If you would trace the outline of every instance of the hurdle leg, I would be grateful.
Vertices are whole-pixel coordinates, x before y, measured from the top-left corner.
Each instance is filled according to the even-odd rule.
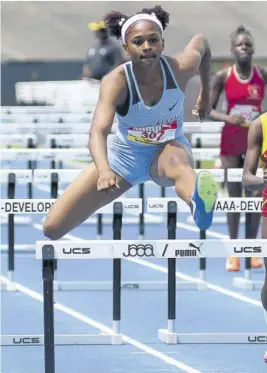
[[[121,259],[113,259],[113,330],[114,334],[120,334],[121,307]],[[122,219],[123,207],[121,202],[115,202],[113,206],[113,240],[121,240]]]
[[[96,239],[99,240],[102,238],[103,230],[103,218],[102,214],[98,213],[100,214],[97,214],[97,234]]]
[[[28,184],[28,198],[31,199],[33,198],[32,189],[32,182],[31,182],[29,183]],[[31,160],[28,160],[28,169],[33,170],[36,166],[35,161]],[[28,141],[28,145],[27,148],[30,149],[34,149],[35,147],[34,143],[33,142],[32,138],[31,137]]]
[[[158,329],[158,338],[166,343],[172,344],[176,344],[175,324],[176,314],[176,258],[168,258],[168,329]],[[176,239],[176,234],[177,212],[177,203],[173,201],[168,201],[168,215],[167,219],[168,235],[168,239]]]
[[[54,291],[53,287],[54,275],[54,266],[55,262],[54,257],[54,247],[51,245],[45,245],[43,248],[43,292],[44,304],[43,308],[44,316],[44,335],[45,369],[45,373],[55,373],[55,347],[54,324]]]
[[[8,217],[8,276],[9,284],[6,285],[6,288],[4,285],[5,290],[9,291],[13,291],[17,289],[16,288],[13,282],[14,280],[15,257],[15,251],[14,246],[15,236],[14,232],[15,228],[14,221],[14,214],[9,214]],[[15,187],[16,177],[14,173],[10,173],[8,176],[8,198],[13,199],[15,198]]]
[[[205,283],[206,279],[206,258],[200,258],[200,279],[202,282],[203,283],[199,283],[198,288],[200,290],[207,290],[207,284]],[[206,240],[206,231],[204,230],[200,230],[200,239]]]
[[[261,289],[263,285],[263,281],[257,280],[252,281],[251,270],[251,258],[246,257],[245,260],[245,266],[244,277],[235,277],[233,280],[233,286],[244,290],[256,290]],[[245,235],[246,239],[250,239],[255,237],[252,237],[251,228],[251,220],[252,216],[251,213],[246,213],[245,218]],[[249,196],[248,192],[246,192],[246,195]]]
[[[145,239],[144,238],[144,229],[145,231],[144,222],[144,188],[144,183],[143,183],[139,185],[139,198],[142,198],[142,211],[139,215],[139,235],[138,239],[141,240]]]
[[[59,179],[58,174],[53,172],[51,175],[51,189],[50,194],[52,199],[57,199],[58,197]],[[54,261],[54,291],[58,291],[59,290],[59,286],[57,280],[57,274],[58,264],[56,258]],[[52,162],[54,162],[53,160]]]

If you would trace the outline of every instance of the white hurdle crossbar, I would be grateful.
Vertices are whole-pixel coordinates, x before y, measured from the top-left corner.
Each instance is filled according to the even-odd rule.
[[[43,259],[43,267],[51,265],[54,260],[71,259],[89,260],[98,259],[120,259],[137,256],[142,252],[142,258],[157,258],[166,259],[193,258],[197,257],[202,258],[225,258],[229,256],[247,257],[251,254],[243,250],[245,241],[246,247],[252,247],[256,248],[255,256],[267,256],[267,244],[266,240],[214,240],[146,240],[142,241],[126,240],[88,241],[36,241],[36,259]],[[266,343],[267,339],[266,333],[181,333],[175,332],[175,297],[171,302],[174,309],[173,317],[168,319],[168,329],[158,329],[158,338],[163,342],[167,344],[199,344],[216,343],[220,344],[224,343],[231,344],[259,344]],[[55,345],[61,345],[90,344],[122,344],[122,336],[120,332],[120,322],[113,322],[113,331],[109,334],[58,335],[55,336]],[[44,335],[1,335],[1,344],[11,346],[39,346],[44,344]],[[170,292],[169,297],[173,298],[174,296],[169,286],[168,292]],[[47,308],[48,303],[46,303],[46,312],[52,313]],[[51,338],[51,329],[48,332]]]
[[[29,200],[25,199],[10,200],[4,199],[0,201],[0,210],[5,215],[13,213],[19,214],[28,213],[32,213],[47,214],[55,200],[53,199],[33,199]],[[55,274],[54,290],[59,291],[70,291],[107,290],[112,290],[112,282],[108,281],[60,281],[56,279],[57,275]],[[99,213],[111,215],[113,212],[113,207],[115,202],[122,202],[124,213],[130,212],[138,215],[142,210],[142,199],[138,198],[119,198],[98,210]],[[167,290],[167,281],[141,281],[133,279],[126,281],[122,281],[121,286],[121,290]],[[176,283],[177,289],[181,290],[198,289],[205,289],[206,287],[203,281],[177,281]],[[17,246],[17,251],[25,251],[30,252],[34,249],[34,245],[23,245],[21,246]],[[60,181],[66,181],[65,176],[69,177],[67,171],[69,170],[60,170]],[[42,175],[47,179],[52,176],[48,173],[45,175],[42,171],[44,170],[36,170],[37,178],[39,181],[39,176]],[[13,280],[13,273],[9,270],[9,277],[11,283]],[[14,290],[14,287],[9,286],[7,290]],[[72,170],[74,176],[78,170]],[[2,247],[2,251],[6,251],[7,247]]]
[[[91,159],[89,152],[87,148],[75,149],[76,148],[70,149],[56,149],[52,150],[48,149],[0,149],[0,156],[2,160],[52,160],[64,160],[87,161]],[[192,150],[195,160],[214,160],[219,158],[220,149],[200,149],[194,148]]]
[[[243,247],[250,247],[255,248],[254,256],[267,256],[267,244],[266,240],[214,240],[146,240],[142,241],[124,240],[90,241],[77,241],[72,242],[66,241],[38,241],[36,244],[36,259],[48,260],[48,258],[63,259],[121,259],[131,257],[137,257],[141,253],[142,258],[158,258],[165,259],[194,258],[225,258],[229,256],[242,257],[248,257],[252,254],[245,251]],[[267,337],[266,333],[176,333],[175,330],[175,298],[171,302],[174,309],[173,317],[168,319],[168,329],[158,329],[158,336],[161,341],[168,344],[195,343],[199,344],[204,343],[246,343],[250,344],[261,343],[266,343]],[[175,297],[170,288],[167,291],[170,292],[169,297]]]
[[[215,208],[215,213],[227,213],[225,212],[238,213],[242,212],[245,213],[260,213],[262,210],[263,201],[262,198],[219,198],[216,203]],[[163,213],[167,212],[168,204],[169,201],[174,201],[177,203],[177,207],[178,211],[183,212],[190,212],[189,208],[186,203],[178,198],[147,198],[147,211],[150,213]],[[233,280],[233,286],[237,288],[241,288],[245,290],[249,290],[258,289],[262,288],[263,284],[263,280],[252,280],[251,269],[245,269],[244,277],[235,277]],[[228,176],[231,181],[236,181],[238,177],[242,177],[242,174],[236,175],[232,171],[234,170],[228,170],[229,172]],[[200,268],[199,278],[204,281],[206,277],[206,269]],[[246,251],[250,252],[250,256],[254,256],[254,251],[253,253],[252,248],[248,247]],[[262,174],[262,170],[259,170],[259,174]]]
[[[31,183],[33,179],[33,175],[32,170],[26,169],[3,169],[1,170],[0,171],[0,183],[3,184],[8,184],[10,174],[15,174],[15,180],[16,184],[25,185]],[[15,216],[14,220],[15,224],[17,224],[28,225],[32,223],[32,219],[30,217],[26,216]],[[8,223],[8,219],[7,215],[0,210],[0,224],[6,224]]]
[[[37,139],[36,135],[32,134],[0,134],[0,146],[2,147],[15,146],[13,145],[18,146],[26,148],[28,147],[30,140],[35,147],[37,144]]]

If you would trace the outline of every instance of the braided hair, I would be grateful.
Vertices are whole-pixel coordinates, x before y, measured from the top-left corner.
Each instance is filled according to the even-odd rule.
[[[232,32],[230,37],[232,46],[236,45],[235,44],[236,38],[240,35],[245,35],[243,34],[247,35],[253,39],[253,37],[250,31],[247,29],[242,25],[241,25],[233,32]]]
[[[121,30],[124,23],[127,20],[131,17],[117,11],[113,11],[109,13],[104,17],[105,24],[109,31],[110,35],[116,37],[117,39],[121,39]],[[139,12],[135,14],[137,14],[144,13],[149,15],[154,14],[161,23],[164,31],[169,22],[169,13],[168,13],[160,6],[156,6],[153,8],[144,8]]]

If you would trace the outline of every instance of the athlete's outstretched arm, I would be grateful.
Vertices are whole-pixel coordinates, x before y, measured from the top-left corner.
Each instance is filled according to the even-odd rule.
[[[205,36],[201,34],[197,34],[191,39],[185,48],[182,54],[178,55],[177,58],[181,71],[186,79],[189,80],[199,72],[202,86],[201,89],[204,93],[209,93],[210,89],[211,79],[211,52],[208,41]]]
[[[209,114],[211,110],[210,99],[211,71],[211,52],[208,41],[204,35],[198,34],[193,37],[188,44],[181,55],[177,56],[177,59],[183,80],[185,84],[190,79],[198,73],[200,74],[201,85],[200,94],[197,101],[196,110],[193,111],[193,114],[197,116],[201,120],[205,119]]]
[[[261,151],[262,137],[263,139],[261,122],[260,118],[258,118],[252,122],[249,129],[248,138],[248,149],[246,155],[243,173],[243,185],[246,189],[251,191],[256,190],[262,191],[262,189],[267,187],[267,181],[264,182],[264,178],[257,177],[256,174],[259,162]]]

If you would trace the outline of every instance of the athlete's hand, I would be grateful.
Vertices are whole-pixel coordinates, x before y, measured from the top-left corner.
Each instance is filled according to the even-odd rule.
[[[227,122],[235,125],[240,125],[240,126],[245,124],[246,123],[246,119],[240,114],[235,114],[233,115],[229,115],[227,119]]]
[[[99,172],[99,177],[97,183],[97,190],[99,191],[103,190],[107,192],[107,193],[110,191],[114,191],[115,189],[119,189],[118,180],[118,178],[116,174],[110,169],[106,169]]]
[[[204,120],[210,113],[212,109],[210,102],[209,95],[207,94],[200,94],[198,97],[196,105],[194,110],[192,110],[192,114],[198,118],[200,122]]]

